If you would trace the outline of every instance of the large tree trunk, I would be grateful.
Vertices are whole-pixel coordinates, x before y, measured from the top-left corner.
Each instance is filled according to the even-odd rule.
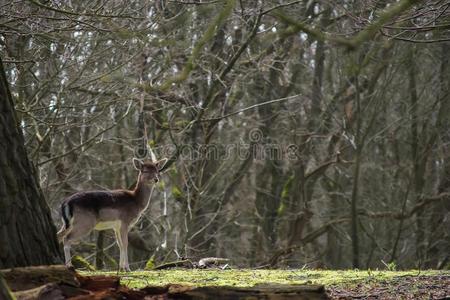
[[[450,120],[448,117],[450,113],[450,102],[448,98],[450,87],[450,70],[448,52],[450,49],[450,43],[443,43],[441,46],[441,62],[439,78],[439,91],[437,94],[440,105],[438,116],[437,126],[440,142],[440,147],[442,150],[442,169],[437,189],[438,194],[450,192]],[[450,222],[447,217],[450,209],[450,205],[443,200],[441,202],[433,206],[429,217],[428,218],[429,233],[427,244],[427,259],[425,266],[429,268],[444,268],[450,257],[448,251],[450,243],[446,237]]]
[[[50,212],[39,186],[34,169],[28,158],[24,144],[24,139],[17,120],[13,103],[2,62],[0,61],[0,268],[46,264],[52,264],[60,262],[60,252],[57,241],[55,228],[52,222]]]

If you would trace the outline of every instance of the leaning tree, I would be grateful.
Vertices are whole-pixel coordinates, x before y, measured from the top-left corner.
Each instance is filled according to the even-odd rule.
[[[35,170],[27,156],[20,124],[17,118],[2,61],[0,59],[0,269],[4,268],[33,265],[54,264],[60,262],[60,252],[56,236],[56,231],[52,222],[49,208],[40,189]]]

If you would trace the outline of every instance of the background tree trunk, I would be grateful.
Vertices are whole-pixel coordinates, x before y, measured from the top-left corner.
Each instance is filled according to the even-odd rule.
[[[60,252],[57,241],[55,228],[51,219],[50,211],[41,191],[37,180],[35,171],[27,156],[22,133],[19,127],[19,123],[16,117],[13,103],[2,62],[0,62],[0,175],[0,268],[47,264],[54,264],[60,262]]]

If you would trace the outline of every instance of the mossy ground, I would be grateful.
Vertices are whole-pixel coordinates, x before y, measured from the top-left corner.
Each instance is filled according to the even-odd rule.
[[[433,270],[421,271],[416,270],[406,271],[350,270],[313,270],[301,269],[279,270],[261,270],[239,269],[232,270],[208,269],[194,269],[190,270],[182,269],[172,269],[174,270],[152,271],[136,271],[127,273],[107,272],[81,272],[85,275],[113,275],[121,277],[121,283],[133,288],[142,288],[146,286],[163,286],[169,284],[177,284],[193,286],[234,286],[245,287],[268,283],[277,284],[319,284],[327,286],[350,286],[361,283],[367,284],[381,282],[387,282],[399,277],[412,276],[434,276],[443,275],[450,276],[450,271],[437,271]]]

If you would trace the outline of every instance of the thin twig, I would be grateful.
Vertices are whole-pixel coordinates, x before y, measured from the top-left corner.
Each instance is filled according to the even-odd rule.
[[[297,94],[295,95],[277,99],[270,100],[247,107],[225,115],[224,116],[211,118],[203,119],[199,120],[199,122],[218,121],[243,112],[262,106],[274,103],[292,100],[301,95],[302,94]]]

